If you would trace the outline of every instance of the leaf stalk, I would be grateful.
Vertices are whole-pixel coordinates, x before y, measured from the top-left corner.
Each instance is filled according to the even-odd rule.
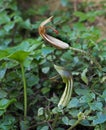
[[[25,72],[23,64],[19,64],[21,65],[22,77],[23,84],[24,92],[24,122],[26,120],[27,114],[27,88],[26,83]]]

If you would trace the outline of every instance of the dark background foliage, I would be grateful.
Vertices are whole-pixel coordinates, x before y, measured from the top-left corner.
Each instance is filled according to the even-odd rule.
[[[0,0],[0,130],[47,130],[52,129],[53,124],[55,124],[55,130],[65,130],[74,125],[77,121],[83,114],[87,115],[75,126],[74,130],[105,130],[106,126],[105,122],[106,122],[106,65],[106,41],[105,34],[106,30],[105,26],[106,12],[106,2],[102,1],[98,3],[78,0],[74,1],[68,0],[51,0],[45,1],[41,0],[37,1],[21,0]],[[53,23],[49,24],[59,31],[58,36],[48,29],[48,32],[55,37],[60,39],[75,48],[84,50],[92,55],[99,63],[101,67],[101,71],[88,56],[80,54],[70,50],[58,50],[54,47],[50,46],[42,40],[38,33],[38,28],[41,22],[46,19],[52,15],[54,16]],[[63,66],[68,69],[73,76],[74,82],[74,87],[72,97],[67,107],[63,109],[59,109],[57,106],[59,100],[64,90],[64,84],[60,76],[59,76],[54,68],[54,64],[58,65]],[[24,107],[23,85],[21,67],[22,63],[25,71],[27,89],[28,105],[27,119],[26,123],[23,119]],[[55,123],[57,115],[59,115],[56,123]],[[56,79],[53,77],[57,75]]]

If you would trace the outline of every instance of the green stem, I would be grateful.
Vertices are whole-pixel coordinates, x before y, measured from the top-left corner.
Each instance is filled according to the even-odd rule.
[[[74,128],[85,118],[93,111],[89,110],[86,112],[81,114],[83,115],[79,118],[78,119],[72,126],[67,129],[68,130],[72,130]]]
[[[88,53],[84,51],[83,50],[71,47],[68,48],[71,50],[85,55]]]
[[[23,64],[19,64],[21,65],[22,77],[23,82],[24,94],[24,120],[26,120],[27,114],[27,89],[26,85],[25,72]]]
[[[57,123],[59,116],[58,112],[57,115],[55,117],[54,121],[52,125],[52,127],[54,130]]]
[[[73,125],[69,128],[66,130],[71,130],[80,123],[81,119],[80,119],[76,121],[74,125]]]
[[[70,50],[81,53],[83,55],[85,55],[89,57],[94,63],[98,68],[100,70],[102,70],[102,68],[98,61],[94,58],[96,57],[94,57],[87,52],[80,49],[75,48],[71,47],[69,47]]]

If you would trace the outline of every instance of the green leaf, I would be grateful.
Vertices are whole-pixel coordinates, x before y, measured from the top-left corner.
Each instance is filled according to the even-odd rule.
[[[43,67],[42,70],[43,73],[47,74],[49,72],[50,68],[51,67]]]
[[[31,52],[22,51],[18,51],[14,53],[9,56],[8,57],[8,58],[18,61],[19,63],[23,63],[27,57],[30,53]]]
[[[81,31],[85,31],[85,29],[87,29],[84,25],[83,23],[79,22],[75,23],[74,22],[74,26],[73,24],[75,30]]]
[[[44,109],[45,108],[41,107],[38,109],[38,116],[42,116],[44,113]]]
[[[25,21],[20,22],[20,26],[23,28],[31,30],[32,29],[32,25],[31,24],[30,19],[28,19]]]
[[[106,80],[106,76],[103,76],[101,80],[101,83],[104,83]]]
[[[42,51],[42,55],[45,57],[49,54],[51,54],[54,50],[54,48],[50,47],[44,47],[40,50]]]
[[[5,68],[0,67],[0,80],[4,78],[5,74],[7,69]]]
[[[17,15],[14,16],[14,21],[15,23],[22,22],[23,22],[22,17]]]
[[[56,107],[52,109],[52,113],[54,114],[63,113],[63,109],[60,107]]]
[[[100,52],[100,57],[104,58],[105,60],[106,56],[106,52],[105,51],[101,51],[103,52]]]
[[[63,29],[64,33],[66,33],[70,32],[70,29],[68,25],[64,25],[66,26],[62,26],[62,31]]]
[[[15,52],[22,51],[29,52],[30,45],[29,42],[24,40],[25,41],[20,42],[22,43],[18,45],[13,47],[9,47],[5,50],[10,54],[15,53]]]
[[[81,22],[86,20],[88,17],[89,16],[85,15],[87,14],[79,11],[77,11],[73,14],[78,17],[79,17],[79,21]]]
[[[19,102],[17,102],[14,104],[16,108],[23,111],[23,103]]]
[[[101,130],[105,130],[106,126],[106,122],[105,122],[101,124],[100,125]]]
[[[3,98],[5,98],[7,96],[7,92],[3,91],[5,90],[0,89],[0,99]]]
[[[41,92],[44,94],[48,93],[50,90],[50,88],[46,87],[45,87],[41,89]]]
[[[72,55],[72,51],[68,50],[65,52],[64,52],[60,58],[61,60],[65,60],[66,61],[70,60],[70,59]]]
[[[49,127],[48,126],[44,126],[39,130],[49,130]]]
[[[9,32],[12,28],[13,30],[14,24],[15,26],[14,22],[10,22],[4,26],[4,30],[7,32]]]
[[[73,98],[69,103],[67,107],[68,108],[77,108],[79,104],[79,100],[77,98]]]
[[[3,99],[0,100],[0,110],[4,110],[5,109],[10,105],[15,102],[16,102],[16,99],[11,99],[11,100],[3,98]]]
[[[3,12],[1,13],[0,14],[0,25],[4,24],[9,22],[10,20],[9,16],[5,13],[7,12]]]
[[[35,51],[34,58],[38,61],[42,58],[41,53],[41,49],[39,49]]]
[[[62,119],[62,120],[65,125],[69,125],[69,121],[68,117],[64,116]]]
[[[81,74],[81,78],[88,86],[88,79],[86,75],[86,74],[88,71],[87,67],[86,70],[85,68]]]
[[[0,130],[16,130],[15,127],[14,127],[16,122],[15,117],[11,116],[13,115],[7,114],[9,115],[5,115],[3,118],[3,119],[0,120]]]
[[[37,84],[38,84],[39,80],[39,77],[38,76],[31,73],[30,73],[26,75],[27,79],[27,82],[28,86],[32,87],[33,86]]]
[[[63,123],[66,125],[72,125],[78,120],[72,119],[70,120],[68,117],[64,116],[62,119]]]
[[[80,103],[89,103],[93,100],[95,99],[95,94],[93,93],[89,93],[86,95],[82,96],[79,100]]]
[[[70,109],[69,113],[71,116],[76,118],[79,112],[80,111],[76,109],[78,108],[72,108],[74,109]]]
[[[41,40],[37,39],[33,39],[29,38],[24,41],[24,42],[28,42],[30,45],[31,46],[27,48],[27,51],[31,51],[29,52],[34,51],[36,52],[36,50],[34,49],[36,49],[40,46],[41,46],[42,43]],[[26,47],[26,43],[25,44]]]
[[[28,125],[28,121],[20,121],[20,126],[21,130],[26,130],[30,127]]]
[[[103,110],[103,104],[100,102],[96,101],[92,103],[89,103],[90,109],[94,111],[96,110],[101,111]]]
[[[94,121],[93,119],[93,125],[95,125],[103,123],[106,121],[106,114],[99,113],[98,112],[97,117]]]
[[[90,91],[90,90],[86,88],[87,89],[82,89],[76,88],[78,89],[75,89],[76,94],[81,95],[85,95],[89,93]]]
[[[73,119],[69,120],[69,125],[71,125],[71,126],[75,124],[77,120]]]
[[[82,120],[80,124],[86,126],[92,126],[88,120],[89,119],[85,119],[83,120]]]
[[[55,19],[53,20],[54,24],[56,24],[60,23],[63,19],[59,16],[53,18]]]
[[[2,116],[6,111],[7,110],[0,110],[0,116]]]

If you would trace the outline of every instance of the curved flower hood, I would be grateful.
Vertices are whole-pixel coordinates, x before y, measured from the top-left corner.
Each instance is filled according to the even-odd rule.
[[[49,45],[52,45],[59,49],[68,49],[69,47],[70,46],[66,43],[54,37],[49,35],[46,33],[46,29],[47,29],[45,25],[50,22],[52,21],[53,17],[52,15],[51,17],[50,17],[41,23],[39,27],[39,33],[43,39],[47,41],[49,43],[51,44]],[[56,32],[56,31],[54,28],[53,30]]]

